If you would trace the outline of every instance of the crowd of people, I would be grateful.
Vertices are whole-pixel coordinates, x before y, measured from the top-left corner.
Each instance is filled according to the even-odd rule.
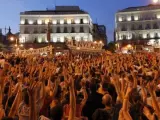
[[[79,55],[69,54],[58,56],[48,56],[44,57],[40,56],[17,56],[9,54],[1,55],[0,60],[4,61],[0,69],[0,120],[160,120],[160,114],[160,57],[155,53],[136,53],[128,55],[120,54],[114,54],[108,55],[105,53],[100,54],[80,54]]]

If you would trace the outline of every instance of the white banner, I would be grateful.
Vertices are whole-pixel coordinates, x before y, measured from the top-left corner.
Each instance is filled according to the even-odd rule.
[[[95,42],[89,41],[77,41],[73,42],[72,39],[70,42],[69,39],[66,43],[66,44],[68,47],[77,49],[78,48],[84,50],[82,49],[91,50],[101,50],[104,44],[102,43]]]
[[[32,55],[44,53],[48,53],[52,54],[52,51],[53,47],[52,46],[49,46],[45,47],[37,49],[21,50],[16,50],[16,54],[21,55]]]

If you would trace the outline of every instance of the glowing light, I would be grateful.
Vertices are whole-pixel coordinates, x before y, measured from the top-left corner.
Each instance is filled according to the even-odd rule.
[[[60,24],[64,24],[64,20],[60,20]]]
[[[38,20],[38,24],[42,24],[42,20]]]
[[[53,22],[53,24],[57,24],[57,20],[53,20],[52,24]]]
[[[99,41],[100,44],[102,44],[102,41]]]
[[[155,33],[154,35],[154,33],[150,33],[150,38],[154,38]]]
[[[29,48],[29,50],[33,50],[33,48]]]
[[[55,36],[53,39],[53,42],[57,42],[57,38]]]
[[[158,13],[157,18],[160,19],[160,14],[159,15]]]
[[[60,42],[64,42],[64,37],[60,37]]]
[[[120,23],[122,21],[122,17],[119,17],[118,21],[119,19]]]
[[[95,44],[97,44],[97,41],[94,41]]]
[[[13,41],[14,39],[14,37],[10,37],[10,40]]]
[[[128,43],[127,48],[131,48],[133,46],[129,44]]]
[[[39,37],[38,40],[39,44],[40,43],[42,42],[42,38]]]
[[[76,19],[75,22],[76,24],[80,24],[80,19]]]
[[[147,35],[145,34],[143,34],[143,38],[147,38]]]
[[[138,20],[138,16],[134,16],[134,20],[137,21]]]
[[[129,21],[131,21],[131,16],[128,16],[127,19]]]
[[[29,24],[33,24],[33,21],[31,20],[30,19]]]
[[[49,23],[49,19],[47,19],[46,21],[45,19],[45,24],[48,24]]]
[[[88,20],[87,19],[83,19],[83,23],[86,24],[88,23]]]
[[[23,20],[21,20],[21,24],[25,24],[25,21]]]
[[[80,41],[80,36],[77,36],[75,37],[76,41]]]
[[[159,0],[153,0],[153,3],[158,3]]]
[[[68,19],[67,22],[69,24],[71,24],[71,19]]]
[[[21,47],[23,47],[23,44],[20,44]]]
[[[15,48],[16,47],[19,45],[15,44]]]
[[[81,48],[79,47],[75,48],[78,50]]]

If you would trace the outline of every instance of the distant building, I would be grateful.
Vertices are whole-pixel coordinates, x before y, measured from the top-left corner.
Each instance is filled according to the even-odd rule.
[[[138,48],[138,46],[141,46],[141,50],[143,48],[149,49],[146,47],[150,45],[152,46],[156,44],[156,46],[160,46],[160,5],[149,5],[145,6],[131,7],[118,11],[115,16],[115,39],[118,44],[118,46],[121,50],[121,48],[127,46],[130,48]]]
[[[96,41],[102,41],[106,46],[107,42],[107,38],[106,31],[106,27],[103,25],[93,24],[93,40]]]
[[[50,9],[45,10],[33,11],[29,11],[21,12],[20,15],[20,43],[32,43],[36,41],[38,43],[46,43],[48,42],[46,34],[46,30],[48,25],[50,22],[51,42],[55,43],[58,42],[64,43],[66,40],[87,41],[93,41],[92,31],[93,27],[92,20],[90,16],[87,12],[82,10],[77,6],[56,6],[55,10],[48,10]]]

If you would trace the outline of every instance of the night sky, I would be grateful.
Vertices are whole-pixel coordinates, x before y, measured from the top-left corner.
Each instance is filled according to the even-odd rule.
[[[152,0],[0,0],[0,28],[3,28],[10,26],[11,26],[12,32],[15,33],[15,32],[19,32],[19,28],[20,18],[19,13],[28,10],[43,10],[47,8],[52,9],[54,8],[56,2],[56,5],[75,5],[80,6],[80,8],[84,10],[89,12],[94,22],[98,21],[98,24],[103,24],[105,25],[107,29],[107,33],[109,41],[113,40],[113,34],[114,26],[115,18],[114,20],[115,13],[119,10],[132,6],[137,6],[146,5],[152,2],[150,1]],[[4,29],[3,29],[3,33],[4,33]]]

